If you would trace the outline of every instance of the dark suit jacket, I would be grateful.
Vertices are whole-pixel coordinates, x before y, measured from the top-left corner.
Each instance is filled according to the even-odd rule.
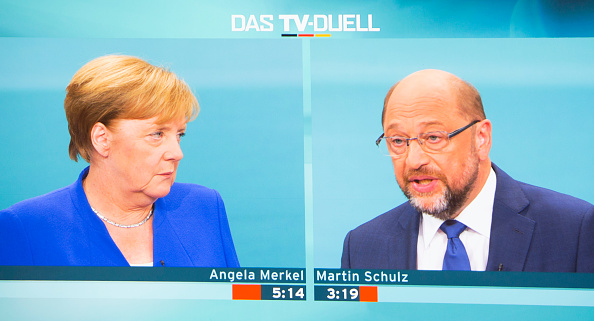
[[[594,272],[594,206],[588,202],[560,193],[516,181],[493,164],[497,179],[493,211],[487,271],[496,271],[501,263],[504,271],[565,272]],[[416,270],[417,244],[420,214],[407,202],[348,232],[345,238],[342,257],[342,269],[401,269]]]

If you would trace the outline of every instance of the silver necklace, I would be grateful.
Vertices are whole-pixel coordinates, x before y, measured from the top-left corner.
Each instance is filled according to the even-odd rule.
[[[147,222],[151,217],[153,213],[152,207],[148,215],[141,221],[137,223],[129,225],[123,225],[115,222],[107,218],[100,214],[97,210],[92,207],[91,208],[96,215],[105,222],[117,227],[124,228],[132,228],[140,226]]]

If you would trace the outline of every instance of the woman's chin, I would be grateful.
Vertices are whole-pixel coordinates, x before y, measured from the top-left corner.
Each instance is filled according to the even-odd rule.
[[[166,184],[161,184],[163,185],[155,188],[152,188],[144,191],[144,194],[150,197],[151,198],[156,199],[164,197],[168,195],[170,191],[171,187],[170,185],[164,186]]]

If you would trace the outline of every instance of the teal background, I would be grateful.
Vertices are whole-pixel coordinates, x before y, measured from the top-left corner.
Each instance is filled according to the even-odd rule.
[[[0,38],[0,104],[3,116],[0,120],[0,134],[3,138],[0,159],[4,169],[0,181],[0,209],[17,202],[73,183],[87,163],[82,159],[77,164],[68,158],[69,135],[63,108],[65,89],[74,73],[87,62],[102,55],[115,53],[139,56],[157,65],[167,66],[185,80],[196,94],[201,108],[198,118],[189,124],[186,137],[181,141],[184,157],[179,166],[176,181],[204,185],[219,191],[224,201],[241,266],[305,267],[304,231],[302,89],[300,43],[274,40],[255,40],[247,42],[239,40],[151,39],[68,39]]]
[[[313,267],[338,267],[345,232],[404,201],[394,181],[390,161],[377,156],[373,142],[380,133],[380,111],[384,95],[394,82],[414,70],[431,67],[447,69],[475,84],[483,96],[487,115],[494,123],[493,160],[515,178],[594,201],[588,182],[592,179],[590,138],[592,113],[584,102],[592,101],[592,37],[594,33],[594,1],[529,0],[471,1],[374,0],[370,1],[181,0],[157,1],[125,0],[89,1],[0,0],[0,125],[1,143],[0,208],[72,183],[84,165],[74,163],[67,158],[68,134],[62,108],[65,87],[76,70],[90,59],[106,53],[122,53],[140,56],[153,63],[167,65],[190,84],[197,94],[202,110],[197,120],[190,124],[182,145],[185,157],[180,166],[178,180],[206,185],[222,192],[241,265],[308,267],[308,302],[246,302],[165,298],[164,294],[111,298],[94,296],[90,281],[88,291],[74,291],[56,285],[56,296],[13,297],[0,280],[0,310],[4,320],[103,320],[108,319],[181,320],[292,320],[315,319],[342,320],[380,319],[415,320],[444,318],[444,310],[462,320],[581,320],[594,318],[593,307],[543,306],[536,297],[531,305],[479,304],[438,304],[432,287],[423,288],[427,303],[313,302]],[[362,14],[372,14],[379,33],[333,33],[330,39],[280,39],[281,25],[275,22],[275,32],[231,32],[231,14]],[[544,137],[543,142],[529,145],[517,137],[532,137],[533,131]],[[522,300],[525,294],[507,287],[508,298]],[[534,293],[549,296],[547,288]],[[165,285],[156,292],[172,291]],[[471,297],[472,290],[462,294]]]
[[[0,0],[0,36],[21,37],[61,37],[164,38],[280,38],[283,28],[282,21],[276,17],[280,14],[322,14],[327,15],[350,14],[373,15],[373,27],[381,27],[381,32],[337,32],[332,34],[332,38],[416,38],[499,37],[581,37],[594,35],[594,3],[590,1],[538,0],[517,0],[481,1],[471,0],[449,1],[387,0],[358,1],[330,0],[325,1],[231,0],[210,1],[200,0],[158,0],[154,1],[132,0],[77,1],[73,0]],[[231,18],[233,14],[250,15],[275,15],[274,32],[231,32]],[[291,32],[298,32],[294,27]],[[311,27],[307,32],[314,32]]]
[[[590,307],[538,306],[470,304],[393,303],[325,302],[298,302],[240,301],[193,300],[141,299],[82,299],[78,298],[60,299],[21,298],[17,299],[1,299],[0,307],[6,320],[45,320],[80,320],[83,315],[85,320],[127,319],[160,320],[253,320],[399,320],[442,319],[445,313],[455,315],[458,320],[530,320],[587,320],[591,318],[594,309]],[[431,300],[431,291],[427,291],[428,300]]]

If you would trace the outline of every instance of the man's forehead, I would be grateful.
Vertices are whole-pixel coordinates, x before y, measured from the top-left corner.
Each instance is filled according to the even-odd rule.
[[[455,92],[453,82],[457,79],[454,75],[438,70],[424,70],[410,75],[399,82],[390,95],[386,103],[386,110],[387,114],[392,114],[396,113],[403,117],[414,117],[421,113],[432,113],[439,111],[449,113],[456,111],[457,107],[457,98]]]
[[[436,90],[432,91],[418,90],[413,88],[413,90],[398,93],[394,92],[388,101],[386,107],[386,118],[412,118],[423,117],[440,118],[444,115],[450,115],[459,112],[456,99],[451,92],[438,91]]]
[[[432,119],[424,119],[414,122],[414,127],[421,129],[426,128],[432,126],[439,126],[443,127],[448,125],[447,122],[442,119],[430,118]],[[405,120],[399,119],[394,119],[385,125],[387,126],[384,131],[405,131],[409,124],[404,121]]]

